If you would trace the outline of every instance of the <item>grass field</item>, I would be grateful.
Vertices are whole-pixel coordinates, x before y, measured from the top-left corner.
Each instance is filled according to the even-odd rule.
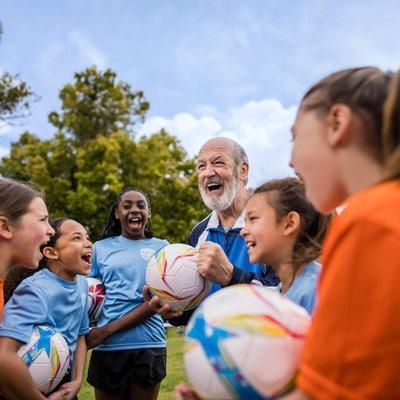
[[[167,376],[162,383],[158,400],[171,400],[175,397],[173,395],[175,384],[185,381],[182,359],[183,353],[183,337],[178,334],[176,328],[168,328],[167,331],[168,342],[167,355]],[[86,373],[84,383],[78,395],[79,400],[90,400],[94,399],[93,390],[91,386],[86,383]],[[90,356],[88,354],[88,362]]]

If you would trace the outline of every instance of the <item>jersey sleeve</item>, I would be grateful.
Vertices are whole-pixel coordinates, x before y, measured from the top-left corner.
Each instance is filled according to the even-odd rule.
[[[247,283],[257,283],[261,284],[265,286],[276,286],[280,282],[276,276],[274,271],[271,267],[267,265],[263,265],[262,277],[253,272],[248,272],[241,269],[235,266],[234,267],[232,276],[231,280],[228,285],[229,286],[236,284]]]
[[[48,307],[46,298],[42,289],[31,282],[27,283],[22,283],[15,291],[13,295],[4,307],[3,321],[0,327],[0,336],[12,338],[24,343],[29,342],[35,325],[44,324],[46,321]]]
[[[313,398],[334,399],[379,398],[385,393],[385,398],[400,398],[399,372],[400,362],[400,314],[398,310],[400,302],[399,277],[400,271],[400,258],[396,255],[400,246],[400,236],[388,228],[372,222],[364,221],[354,221],[335,238],[327,249],[319,292],[319,301],[306,342],[297,384],[302,390]]]
[[[83,311],[81,324],[79,329],[78,336],[86,335],[89,331],[89,326],[88,305],[89,298],[88,293],[88,285],[87,280],[83,278],[81,287],[82,292],[82,296],[84,296],[85,300],[83,305],[84,307]]]
[[[91,270],[89,275],[87,276],[92,277],[100,277],[100,271],[98,263],[98,250],[96,244],[96,242],[93,247],[93,251],[91,261]]]

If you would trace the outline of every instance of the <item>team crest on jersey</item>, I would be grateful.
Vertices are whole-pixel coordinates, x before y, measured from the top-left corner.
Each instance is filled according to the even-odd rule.
[[[153,249],[147,248],[142,248],[140,251],[140,253],[143,259],[146,259],[144,260],[149,261],[155,252]]]

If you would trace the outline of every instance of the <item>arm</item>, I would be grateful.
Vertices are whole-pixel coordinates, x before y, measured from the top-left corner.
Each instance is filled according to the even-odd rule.
[[[233,265],[233,271],[231,279],[227,286],[243,283],[251,283],[254,281],[259,281],[262,285],[267,286],[277,286],[279,280],[276,276],[274,271],[269,265],[264,265],[262,278],[256,274],[252,272],[247,272]]]
[[[77,341],[73,364],[72,368],[71,381],[66,383],[62,385],[61,389],[67,389],[71,392],[63,399],[65,400],[71,400],[75,398],[81,387],[86,361],[87,348],[86,347],[85,336],[80,336]]]
[[[134,309],[120,318],[109,323],[101,327],[92,328],[86,338],[86,343],[89,349],[97,346],[104,342],[109,336],[119,331],[127,329],[133,327],[142,323],[154,315],[155,313],[150,307],[148,303],[145,301]]]
[[[22,360],[18,357],[17,352],[22,345],[22,343],[14,339],[5,337],[0,337],[0,392],[9,400],[44,400],[47,398],[39,392],[34,383],[27,368]],[[69,393],[69,389],[63,389],[49,396],[48,399],[57,400],[63,399],[65,395]]]

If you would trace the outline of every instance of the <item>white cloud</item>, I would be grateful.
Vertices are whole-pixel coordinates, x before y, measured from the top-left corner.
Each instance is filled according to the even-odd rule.
[[[75,30],[69,36],[70,41],[73,46],[77,49],[83,59],[88,62],[97,66],[101,69],[104,69],[107,65],[106,58],[99,48],[81,31]]]
[[[201,105],[197,110],[212,111],[212,115],[202,115],[198,117],[188,113],[181,113],[169,118],[158,116],[151,118],[143,124],[139,131],[139,135],[147,135],[164,128],[170,133],[177,136],[191,157],[195,155],[205,141],[213,137],[220,136],[232,138],[241,144],[248,152],[251,168],[250,181],[252,185],[257,184],[266,179],[278,176],[284,176],[290,173],[288,165],[290,153],[290,128],[293,122],[296,110],[296,105],[286,108],[276,99],[265,99],[260,101],[253,101],[221,111]]]
[[[10,125],[6,123],[0,122],[0,137],[9,134],[11,131],[11,127]]]
[[[0,146],[0,158],[1,158],[5,156],[9,155],[10,151],[10,147]]]

